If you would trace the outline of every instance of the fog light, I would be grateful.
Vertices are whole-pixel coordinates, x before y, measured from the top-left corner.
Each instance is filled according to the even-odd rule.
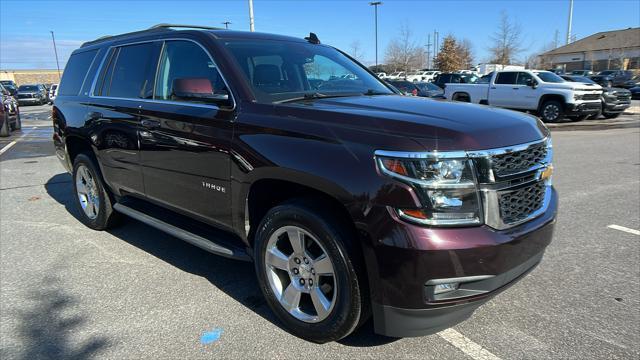
[[[443,283],[445,284],[441,284],[435,285],[434,290],[434,295],[436,295],[456,290],[458,289],[458,283]]]

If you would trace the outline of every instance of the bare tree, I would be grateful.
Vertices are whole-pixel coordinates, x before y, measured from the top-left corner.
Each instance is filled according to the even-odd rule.
[[[461,40],[457,40],[456,49],[460,62],[461,67],[465,69],[471,69],[474,65],[474,61],[473,46],[470,40],[464,38]]]
[[[405,24],[403,24],[400,29],[399,36],[390,41],[385,52],[385,63],[396,71],[408,71],[415,68],[419,68],[423,67],[426,60],[425,55],[421,47],[416,45],[416,43],[413,39],[413,35],[411,29]]]
[[[506,12],[502,11],[501,16],[501,20],[497,30],[491,37],[493,44],[489,49],[492,57],[492,62],[497,64],[506,65],[510,64],[514,61],[518,54],[522,52],[521,39],[522,30],[519,23],[510,20]]]
[[[555,49],[555,41],[547,44],[542,47],[536,51],[533,52],[524,58],[523,62],[528,69],[544,69],[553,68],[554,64],[550,61],[550,57],[543,55],[549,51]]]
[[[363,50],[362,49],[361,44],[359,40],[354,40],[350,45],[350,49],[349,53],[351,57],[352,57],[360,62],[364,60],[365,55]]]

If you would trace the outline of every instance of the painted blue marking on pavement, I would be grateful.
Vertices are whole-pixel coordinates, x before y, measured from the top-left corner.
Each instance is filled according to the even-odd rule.
[[[202,336],[201,337],[201,342],[204,346],[205,345],[212,343],[218,340],[223,332],[224,331],[220,328],[216,328],[211,331],[207,332],[204,332]]]

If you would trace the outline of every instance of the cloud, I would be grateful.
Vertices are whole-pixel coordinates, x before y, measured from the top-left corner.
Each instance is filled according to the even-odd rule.
[[[41,37],[14,37],[8,38],[3,36],[0,42],[0,69],[56,69],[56,59],[51,38]],[[72,52],[79,47],[85,41],[66,39],[56,39],[56,42],[60,67],[63,68]]]

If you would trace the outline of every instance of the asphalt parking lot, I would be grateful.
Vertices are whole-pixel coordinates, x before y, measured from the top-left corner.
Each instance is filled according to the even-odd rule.
[[[340,342],[318,345],[296,338],[281,328],[261,297],[251,264],[224,259],[210,254],[131,219],[110,232],[95,232],[82,225],[72,201],[71,179],[54,155],[47,106],[23,107],[23,130],[0,140],[0,184],[0,359],[132,358],[181,359],[214,358],[232,359],[259,358],[309,359],[320,358],[505,359],[640,359],[640,142],[639,126],[619,128],[595,127],[569,131],[554,131],[555,167],[554,181],[560,195],[560,213],[554,239],[539,267],[527,277],[479,309],[472,318],[450,330],[427,337],[395,339],[374,335],[370,323]],[[622,115],[621,121],[640,122],[639,115]]]

